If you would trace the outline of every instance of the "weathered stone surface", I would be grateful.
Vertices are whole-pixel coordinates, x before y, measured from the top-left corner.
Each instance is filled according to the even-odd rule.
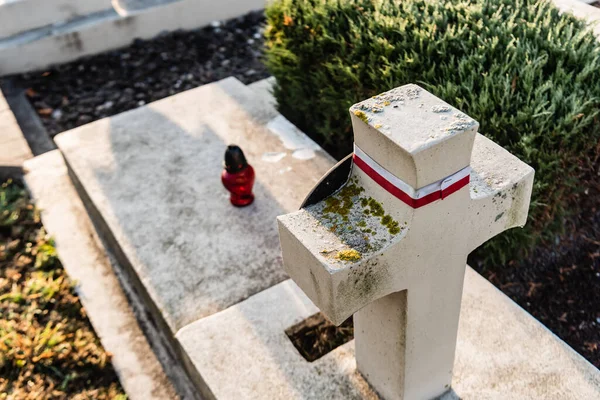
[[[470,268],[467,268],[459,327],[456,358],[454,368],[453,386],[460,399],[587,399],[600,398],[600,371],[596,368],[490,283]]]
[[[269,78],[263,79],[247,85],[248,87],[261,96],[270,104],[274,107],[276,107],[277,103],[273,95],[273,85],[277,82],[273,76]]]
[[[26,162],[26,182],[41,213],[42,220],[47,231],[55,240],[60,259],[70,278],[77,283],[77,292],[89,318],[105,349],[112,353],[112,363],[129,398],[133,400],[168,399],[179,398],[149,345],[137,322],[126,296],[119,283],[103,245],[99,240],[92,224],[67,174],[67,169],[62,156],[57,149]]]
[[[128,263],[153,309],[175,334],[178,329],[198,319],[222,310],[286,278],[282,268],[275,216],[298,209],[304,196],[331,165],[331,159],[310,140],[280,122],[282,118],[259,96],[234,79],[230,78],[153,103],[148,106],[93,123],[59,135],[56,140],[87,200],[87,205],[98,218],[104,234]],[[231,142],[240,145],[256,172],[255,203],[242,209],[232,207],[220,180],[224,150]],[[312,157],[294,157],[297,146],[311,146]],[[279,121],[276,132],[268,129],[272,120]]]
[[[350,108],[355,144],[372,157],[385,169],[411,186],[416,189],[421,188],[460,170],[470,163],[472,145],[479,125],[476,121],[437,97],[416,85],[409,84],[393,89],[356,104]]]
[[[290,279],[228,309],[187,326],[178,332],[177,339],[206,384],[197,382],[205,398],[229,399],[378,399],[357,371],[352,343],[347,343],[321,358],[311,363],[305,360],[298,352],[284,331],[291,326],[318,312],[314,305]]]
[[[354,341],[349,342],[310,364],[299,354],[285,334],[284,330],[315,313],[317,309],[294,283],[288,280],[222,312],[196,322],[182,329],[177,335],[178,341],[203,379],[199,384],[208,398],[227,399],[302,399],[324,398],[331,399],[374,398],[373,394],[356,372],[354,356]],[[537,399],[574,400],[600,398],[600,372],[532,317],[470,268],[467,267],[458,336],[457,354],[454,367],[453,390],[445,395],[444,399],[492,399],[505,400]]]
[[[0,1],[0,38],[8,37],[26,31],[75,19],[96,12],[109,9],[111,8],[110,0],[15,0],[4,1]]]

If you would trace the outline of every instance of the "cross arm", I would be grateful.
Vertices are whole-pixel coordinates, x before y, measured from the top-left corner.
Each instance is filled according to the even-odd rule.
[[[475,139],[471,162],[472,171],[470,187],[469,222],[469,250],[471,251],[498,234],[510,228],[524,226],[527,218],[533,184],[534,172],[533,168],[526,164],[494,142],[478,133]]]
[[[353,168],[347,182],[336,192],[325,199],[295,212],[277,217],[284,266],[285,270],[294,281],[321,310],[328,319],[338,325],[364,306],[395,291],[403,290],[405,265],[391,267],[389,257],[383,255],[392,247],[399,249],[406,247],[406,238],[414,210],[379,188],[376,183],[358,168]]]
[[[327,230],[305,209],[278,217],[279,232],[284,266],[290,276],[331,322],[339,325],[365,305],[398,289],[394,286],[397,282],[395,271],[388,265],[387,260],[376,253],[364,255],[353,260],[352,253],[347,253],[348,259],[340,259],[339,255],[344,253],[337,250],[347,248],[338,236]]]

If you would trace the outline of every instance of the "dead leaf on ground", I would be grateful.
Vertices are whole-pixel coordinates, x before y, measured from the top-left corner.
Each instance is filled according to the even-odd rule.
[[[564,312],[558,319],[559,321],[564,322],[568,322],[566,318],[567,316],[567,312]]]
[[[532,297],[535,292],[537,288],[542,287],[542,284],[540,283],[536,283],[530,282],[528,283],[530,287],[527,293],[527,297]]]
[[[594,352],[594,351],[598,350],[599,346],[598,343],[592,342],[584,342],[584,346],[586,347],[588,351]]]

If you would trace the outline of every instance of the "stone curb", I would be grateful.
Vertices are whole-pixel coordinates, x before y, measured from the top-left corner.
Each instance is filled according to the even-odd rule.
[[[71,279],[77,282],[77,292],[93,326],[105,349],[113,355],[112,363],[129,398],[134,400],[159,399],[194,398],[193,391],[181,388],[181,374],[173,364],[165,350],[157,343],[157,336],[143,314],[137,314],[153,343],[149,343],[136,318],[136,312],[129,303],[135,308],[135,299],[120,286],[121,278],[113,268],[118,268],[100,240],[68,176],[66,166],[59,151],[55,150],[28,161],[25,165],[25,181],[37,205],[41,210],[41,216],[46,230],[55,240],[58,253],[65,269]],[[157,352],[162,362],[170,367],[166,374],[153,350]],[[169,377],[178,383],[178,394]]]
[[[12,111],[1,89],[0,92],[0,180],[13,179],[20,179],[22,175],[22,164],[28,159],[32,158],[33,155]]]

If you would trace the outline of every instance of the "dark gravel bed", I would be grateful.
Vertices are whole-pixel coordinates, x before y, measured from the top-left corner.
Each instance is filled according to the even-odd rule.
[[[590,172],[588,193],[578,200],[584,204],[583,213],[565,222],[567,234],[560,240],[538,246],[528,258],[484,270],[478,267],[476,260],[468,260],[475,269],[598,368],[600,368],[600,181],[595,170]]]
[[[195,87],[232,76],[247,84],[269,76],[261,60],[263,43],[262,35],[264,16],[262,12],[254,12],[239,18],[223,22],[216,22],[205,28],[193,31],[168,33],[151,40],[136,40],[131,46],[82,59],[46,70],[9,77],[17,87],[27,89],[27,95],[38,113],[50,136],[102,118],[117,114]]]

